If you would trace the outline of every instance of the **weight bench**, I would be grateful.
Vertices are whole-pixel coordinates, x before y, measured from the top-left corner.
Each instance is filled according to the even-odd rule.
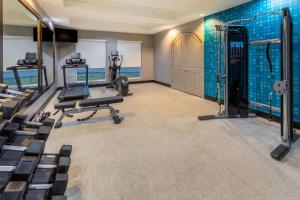
[[[55,110],[56,108],[59,112],[61,109],[62,113],[61,115],[58,119],[55,125],[55,128],[60,128],[62,125],[62,121],[64,117],[72,117],[74,113],[75,114],[80,113],[93,111],[93,113],[88,116],[89,117],[77,119],[77,121],[86,121],[94,117],[98,110],[101,110],[106,109],[110,110],[111,116],[115,124],[120,124],[122,121],[124,119],[118,116],[119,111],[110,106],[110,104],[119,103],[123,102],[123,97],[121,96],[113,96],[115,97],[98,98],[83,100],[79,101],[79,108],[76,108],[76,103],[75,101],[67,102],[62,102],[55,105]]]

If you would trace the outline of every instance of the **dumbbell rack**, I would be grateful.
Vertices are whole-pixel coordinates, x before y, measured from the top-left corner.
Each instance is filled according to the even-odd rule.
[[[69,145],[63,145],[58,154],[48,154],[44,153],[45,144],[54,125],[55,120],[47,118],[40,124],[27,122],[27,115],[17,114],[10,121],[3,122],[0,128],[0,144],[1,148],[0,161],[0,200],[17,200],[21,199],[28,200],[40,199],[49,200],[66,200],[65,192],[67,187],[68,179],[68,172],[71,160],[70,155],[73,147]]]

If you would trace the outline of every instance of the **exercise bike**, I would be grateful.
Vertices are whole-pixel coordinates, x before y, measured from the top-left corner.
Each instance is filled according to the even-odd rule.
[[[110,64],[109,69],[109,82],[110,82],[107,88],[112,88],[116,89],[121,96],[128,96],[129,94],[129,82],[128,77],[124,76],[121,76],[120,72],[123,61],[123,55],[120,56],[118,51],[116,51],[111,53],[111,56],[108,56]]]

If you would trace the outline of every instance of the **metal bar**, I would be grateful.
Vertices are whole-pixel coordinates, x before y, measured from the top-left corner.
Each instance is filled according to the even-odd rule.
[[[5,98],[11,98],[9,99],[15,98],[15,96],[6,94],[0,93],[0,97]]]
[[[46,67],[43,67],[43,72],[44,74],[46,87],[48,87],[49,84],[48,83],[47,71]]]
[[[40,169],[54,169],[58,166],[54,165],[46,165],[41,164],[37,165],[37,168]]]
[[[292,85],[291,76],[291,18],[290,13],[288,9],[283,9],[284,14],[282,30],[282,78],[286,83],[286,88],[287,86],[285,93],[283,94],[282,101],[283,106],[282,115],[283,122],[282,127],[282,141],[289,144],[289,146],[292,142],[292,134],[293,134],[291,129],[291,114],[292,110],[291,106],[292,98],[291,83]]]
[[[228,85],[229,80],[228,79],[228,66],[229,62],[228,55],[228,39],[229,34],[228,33],[228,29],[225,30],[224,45],[224,56],[225,54],[224,63],[224,72],[225,76],[224,93],[224,107],[225,105],[224,111],[224,115],[227,116],[228,116]]]
[[[17,168],[14,166],[0,166],[0,172],[11,172],[15,170]]]
[[[4,150],[19,151],[23,152],[26,151],[27,147],[15,146],[4,145],[2,148]]]
[[[29,136],[34,136],[38,134],[36,132],[26,131],[19,131],[21,130],[14,132],[18,135]]]
[[[250,45],[254,45],[267,44],[281,44],[281,39],[268,39],[266,40],[261,40],[253,41],[249,42]]]
[[[270,109],[270,106],[265,104],[260,103],[252,101],[249,101],[249,103],[250,105],[266,109]],[[279,112],[281,112],[281,109],[277,107],[272,107],[272,111]]]
[[[255,21],[257,18],[268,15],[275,15],[283,17],[285,16],[281,13],[277,12],[267,12],[265,13],[264,13],[256,15],[252,18],[243,18],[230,21],[225,24],[225,26],[227,26],[237,22],[250,21]]]
[[[18,88],[19,91],[22,91],[23,89],[22,85],[18,71],[17,67],[16,69],[15,67],[13,70],[14,75]]]
[[[47,190],[51,188],[52,188],[53,185],[51,184],[32,184],[28,186],[29,189],[38,190]]]
[[[221,47],[222,45],[222,34],[221,30],[217,31],[219,32],[219,40],[218,57],[218,71],[217,80],[218,78],[217,87],[218,95],[217,95],[219,107],[219,115],[221,115],[222,111],[221,95],[222,79],[221,63],[222,57]]]

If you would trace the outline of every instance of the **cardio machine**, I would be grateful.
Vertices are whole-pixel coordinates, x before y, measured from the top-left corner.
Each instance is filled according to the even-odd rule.
[[[8,71],[13,71],[14,77],[16,81],[17,86],[19,91],[24,91],[31,87],[24,87],[22,84],[21,79],[19,73],[20,70],[25,71],[23,70],[27,70],[38,69],[38,60],[37,55],[38,54],[34,53],[27,52],[25,55],[25,59],[19,59],[16,66],[12,66],[7,68]],[[42,66],[42,68],[44,75],[46,88],[47,88],[49,84],[48,85],[47,71],[46,66]],[[33,89],[36,89],[35,86]],[[32,87],[30,88],[32,89]]]
[[[88,71],[89,67],[86,63],[86,59],[82,59],[80,53],[72,53],[71,55],[71,59],[66,59],[66,64],[62,66],[64,82],[64,86],[63,90],[59,93],[58,98],[58,100],[63,101],[73,100],[80,99],[84,99],[88,97],[89,96],[88,79]],[[83,83],[79,83],[67,84],[66,75],[66,70],[69,69],[78,69],[80,68],[84,68],[86,73],[85,74],[85,82]]]
[[[116,89],[119,93],[120,95],[124,96],[128,96],[129,94],[129,84],[128,77],[124,76],[121,76],[121,68],[123,61],[123,55],[120,56],[118,51],[116,51],[111,53],[111,56],[108,56],[110,64],[109,69],[109,82],[108,88],[112,88]]]

